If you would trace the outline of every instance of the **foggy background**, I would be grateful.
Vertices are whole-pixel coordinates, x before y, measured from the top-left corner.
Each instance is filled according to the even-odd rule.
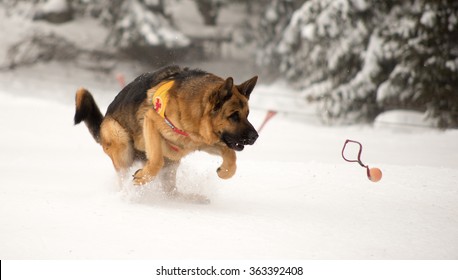
[[[48,93],[55,98],[67,99],[78,86],[96,86],[117,93],[120,86],[146,71],[152,71],[164,65],[175,64],[201,68],[221,76],[234,76],[237,82],[241,82],[256,74],[260,75],[260,82],[266,84],[282,81],[288,92],[295,90],[295,98],[306,101],[301,106],[315,105],[313,114],[324,124],[372,123],[381,113],[393,110],[412,110],[420,113],[419,118],[429,125],[446,128],[457,128],[458,121],[458,2],[451,0],[378,1],[374,0],[289,0],[258,1],[198,0],[95,0],[32,0],[28,1],[4,0],[0,3],[2,37],[0,41],[0,80],[4,88],[11,92],[23,87],[27,79],[35,79],[34,86],[48,87],[51,91],[55,83],[68,84],[68,92]]]

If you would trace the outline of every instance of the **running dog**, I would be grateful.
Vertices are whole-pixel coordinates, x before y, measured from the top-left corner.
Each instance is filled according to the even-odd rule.
[[[182,68],[178,66],[168,66],[154,72],[142,74],[121,90],[109,106],[104,117],[89,91],[81,87],[76,93],[76,110],[74,118],[75,125],[84,121],[95,141],[101,144],[105,153],[110,157],[117,172],[123,179],[135,161],[143,161],[143,167],[133,174],[133,184],[138,185],[146,184],[154,179],[162,168],[170,168],[170,172],[164,172],[162,180],[166,192],[176,192],[175,180],[176,171],[182,158],[192,152],[198,150],[221,156],[223,161],[217,172],[218,176],[223,179],[231,178],[236,173],[236,151],[242,151],[245,145],[253,145],[258,137],[258,133],[247,119],[249,112],[248,100],[259,78],[256,76],[238,85],[234,84],[233,78],[224,79],[201,70]]]

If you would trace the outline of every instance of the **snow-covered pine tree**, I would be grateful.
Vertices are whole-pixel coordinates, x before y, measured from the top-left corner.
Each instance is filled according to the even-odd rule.
[[[49,0],[39,7],[35,12],[34,17],[33,15],[34,20],[45,20],[52,23],[63,23],[72,20],[73,16],[73,11],[69,0]]]
[[[371,34],[386,13],[384,11],[391,8],[391,1],[361,0],[311,0],[306,2],[293,14],[292,18],[276,48],[281,57],[280,70],[293,85],[304,89],[304,94],[309,100],[321,102],[320,113],[325,121],[352,121],[373,118],[378,112],[375,95],[378,81],[374,81],[371,76],[379,71],[376,59],[370,51],[377,49],[377,40],[371,40]]]
[[[281,60],[280,54],[276,50],[277,45],[282,38],[283,32],[286,27],[290,22],[292,14],[307,0],[274,0],[266,4],[265,12],[261,16],[257,32],[255,32],[257,37],[258,47],[260,51],[256,53],[256,63],[266,69],[266,73],[277,75],[279,71],[278,66]]]
[[[171,18],[165,13],[164,0],[95,0],[91,1],[85,0],[33,0],[29,1],[5,0],[5,3],[0,3],[0,5],[5,5],[11,13],[23,11],[35,10],[35,17],[38,19],[45,19],[51,22],[62,22],[61,17],[56,17],[55,13],[49,15],[49,11],[54,11],[62,7],[66,7],[73,13],[66,20],[79,17],[91,16],[101,21],[109,30],[109,34],[106,40],[107,44],[114,47],[125,51],[150,63],[161,64],[167,62],[172,56],[190,45],[190,40],[173,26]],[[32,17],[24,12],[25,17]]]
[[[128,51],[136,56],[145,58],[158,63],[163,63],[170,59],[167,50],[178,50],[186,47],[190,44],[190,40],[183,34],[173,27],[169,18],[165,15],[164,10],[163,1],[156,0],[126,0],[106,1],[109,10],[105,12],[105,20],[111,27],[107,42],[112,45]]]
[[[413,0],[404,2],[395,7],[388,16],[390,20],[386,20],[379,31],[385,45],[390,45],[391,51],[382,57],[382,61],[392,65],[392,70],[389,76],[377,90],[377,102],[385,109],[393,109],[403,108],[426,111],[430,117],[437,119],[439,127],[458,127],[458,2],[451,0]]]
[[[458,68],[457,51],[457,28],[458,2],[451,0],[424,0],[394,1],[358,0],[308,0],[293,15],[280,40],[272,49],[280,61],[280,71],[294,86],[304,89],[304,96],[310,100],[319,102],[321,116],[328,122],[341,122],[372,121],[379,112],[390,109],[414,109],[428,112],[431,117],[438,117],[440,127],[456,127],[458,122],[457,74]]]

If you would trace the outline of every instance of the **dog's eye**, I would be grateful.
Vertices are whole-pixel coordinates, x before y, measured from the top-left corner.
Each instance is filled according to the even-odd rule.
[[[240,116],[238,112],[235,112],[231,114],[228,118],[230,121],[235,122],[239,122],[240,120]]]

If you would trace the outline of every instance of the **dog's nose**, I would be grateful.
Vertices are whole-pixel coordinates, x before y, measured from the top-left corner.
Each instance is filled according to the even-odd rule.
[[[247,137],[244,142],[245,142],[246,145],[250,145],[254,144],[258,137],[259,137],[258,133],[254,130],[250,130],[247,136]]]

